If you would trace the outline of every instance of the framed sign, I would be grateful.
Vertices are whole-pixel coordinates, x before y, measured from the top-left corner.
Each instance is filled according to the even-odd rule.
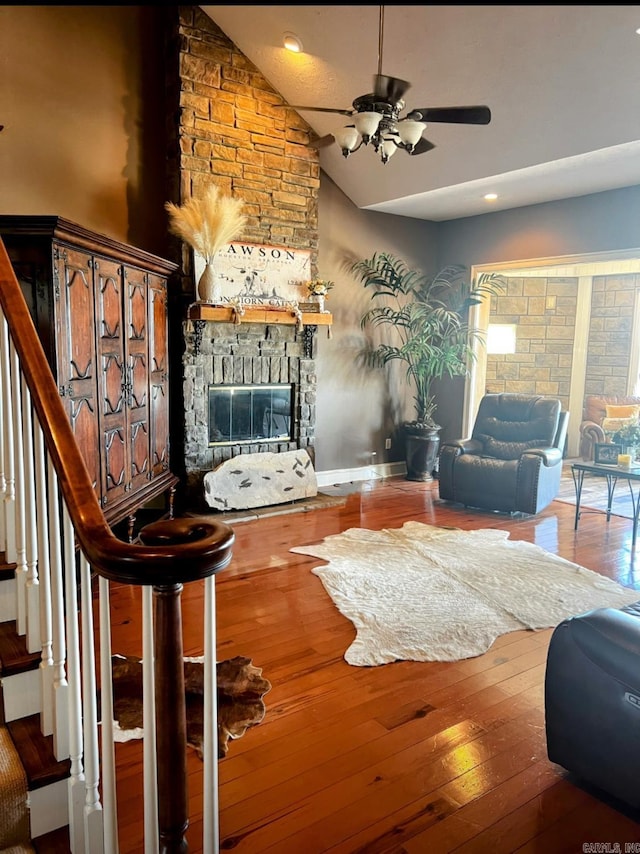
[[[618,455],[622,453],[622,446],[618,444],[608,443],[595,443],[594,450],[594,460],[595,464],[612,465],[617,465],[618,461]]]
[[[311,250],[234,241],[228,244],[216,254],[212,263],[221,295],[220,304],[234,302],[249,305],[270,305],[277,306],[307,298],[306,289],[300,286],[311,278]],[[204,259],[194,252],[195,279],[197,283],[205,265]]]

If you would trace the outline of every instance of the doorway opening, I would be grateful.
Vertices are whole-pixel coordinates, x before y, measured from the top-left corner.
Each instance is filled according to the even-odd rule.
[[[583,404],[586,394],[632,395],[640,386],[640,253],[639,249],[616,253],[603,253],[474,266],[471,273],[474,279],[482,272],[499,272],[506,280],[506,294],[472,309],[470,322],[483,333],[482,339],[486,342],[490,324],[516,327],[515,352],[489,353],[485,343],[477,343],[474,350],[476,356],[465,389],[463,428],[465,435],[470,435],[481,398],[486,392],[503,391],[544,394],[559,397],[569,413],[567,456],[578,456]]]

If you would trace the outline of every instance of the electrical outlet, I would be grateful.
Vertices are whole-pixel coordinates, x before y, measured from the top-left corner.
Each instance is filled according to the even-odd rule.
[[[385,441],[385,449],[387,450],[391,449],[391,443],[392,445],[391,438],[386,438]]]

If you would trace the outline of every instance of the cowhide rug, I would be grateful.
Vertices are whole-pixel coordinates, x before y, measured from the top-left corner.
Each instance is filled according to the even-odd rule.
[[[639,601],[640,591],[621,586],[614,581],[524,541],[510,541],[508,531],[489,529],[466,531],[410,521],[398,529],[369,530],[355,528],[327,537],[320,543],[290,549],[294,552],[319,558],[329,563],[312,568],[339,610],[354,623],[357,636],[344,655],[346,662],[358,666],[377,665],[398,660],[431,661],[456,661],[485,653],[500,634],[524,629],[535,630],[554,626],[566,618],[599,607],[619,607]]]
[[[263,720],[265,713],[263,697],[271,688],[270,682],[262,677],[262,669],[253,666],[249,658],[237,657],[217,663],[218,735],[218,755],[220,759],[227,754],[229,740],[240,738],[248,728],[256,725]],[[142,738],[143,713],[142,708],[142,662],[138,657],[113,655],[112,660],[114,706],[114,716],[123,737],[118,739]],[[184,662],[188,745],[194,748],[202,760],[204,694],[203,659],[186,658]]]

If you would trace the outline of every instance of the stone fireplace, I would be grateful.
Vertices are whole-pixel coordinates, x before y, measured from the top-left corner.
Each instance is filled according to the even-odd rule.
[[[267,452],[278,453],[304,448],[313,457],[316,404],[315,341],[316,326],[308,325],[301,328],[294,324],[236,323],[187,320],[183,325],[185,348],[183,359],[184,455],[187,491],[192,498],[201,497],[203,476],[224,461],[240,455]],[[225,392],[235,388],[241,391],[259,390],[263,386],[268,395],[258,395],[259,403],[255,408],[262,420],[281,408],[286,398],[290,398],[289,433],[284,438],[276,427],[267,435],[260,424],[253,436],[225,434],[226,425],[212,425],[212,398],[216,398],[216,391]],[[266,399],[274,401],[272,408],[265,405]]]
[[[200,195],[212,184],[244,202],[248,221],[241,238],[246,242],[310,252],[309,277],[317,276],[318,230],[319,152],[309,145],[312,129],[295,111],[275,108],[283,103],[282,97],[199,6],[169,7],[166,49],[166,96],[167,110],[169,199],[177,205]],[[183,475],[187,501],[191,506],[201,498],[204,474],[237,455],[306,449],[314,461],[316,388],[314,336],[319,325],[308,319],[301,328],[291,318],[249,323],[248,314],[239,324],[191,313],[196,281],[193,252],[176,237],[171,237],[171,257],[180,265],[171,294],[170,331],[176,343],[171,369],[174,405],[185,410],[172,412],[173,433],[181,438],[172,445],[172,465]],[[291,434],[285,442],[275,438],[231,444],[210,442],[209,426],[209,387],[291,384],[292,390]],[[181,365],[177,341],[184,345]]]

